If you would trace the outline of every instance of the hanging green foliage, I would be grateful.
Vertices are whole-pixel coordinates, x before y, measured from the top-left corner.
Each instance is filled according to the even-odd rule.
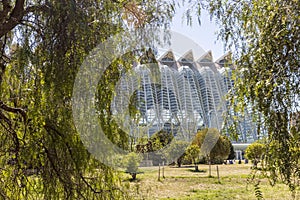
[[[266,165],[265,166],[269,171],[270,180],[275,183],[280,179],[288,185],[293,190],[299,186],[300,173],[300,158],[298,153],[300,142],[298,138],[300,134],[299,129],[300,123],[295,123],[299,117],[300,105],[299,106],[300,85],[300,50],[299,46],[300,42],[300,3],[296,0],[284,1],[286,0],[251,0],[231,1],[216,0],[212,1],[198,1],[210,12],[212,16],[220,26],[219,37],[227,43],[227,47],[233,51],[233,60],[236,67],[234,78],[235,85],[234,92],[229,97],[233,108],[238,112],[243,113],[246,105],[251,105],[254,113],[258,113],[260,117],[256,118],[257,125],[264,125],[258,127],[258,135],[262,130],[268,133],[265,158]]]
[[[118,177],[118,173],[95,159],[87,150],[81,141],[73,123],[72,116],[71,98],[75,77],[82,62],[92,49],[109,37],[130,28],[168,26],[168,21],[174,12],[168,3],[152,1],[137,1],[85,0],[56,0],[46,1],[2,0],[0,4],[0,46],[1,50],[0,71],[0,199],[130,199],[126,191],[126,185],[122,184]],[[112,141],[125,148],[126,146],[124,134],[113,125],[105,128],[106,133]],[[99,83],[99,88],[111,85],[104,81],[112,82],[116,77],[108,73],[103,82]],[[102,106],[111,101],[110,92],[101,97]],[[111,65],[112,72],[116,69],[117,65]],[[108,116],[98,116],[102,119],[108,119]],[[118,58],[121,62],[123,58]]]

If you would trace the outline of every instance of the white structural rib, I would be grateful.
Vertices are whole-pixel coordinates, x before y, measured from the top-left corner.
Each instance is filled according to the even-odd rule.
[[[223,128],[223,114],[229,110],[228,104],[225,99],[225,95],[231,90],[233,93],[232,67],[230,60],[230,54],[226,54],[214,63],[211,51],[208,52],[195,61],[192,50],[186,52],[181,58],[176,58],[171,50],[163,54],[158,60],[159,72],[154,79],[152,72],[151,65],[136,65],[131,72],[124,73],[120,81],[119,87],[112,104],[113,113],[124,112],[120,105],[131,103],[139,112],[129,115],[133,122],[127,122],[127,127],[134,129],[141,126],[149,128],[147,129],[129,130],[137,136],[143,134],[149,137],[156,132],[162,129],[166,129],[174,134],[183,133],[183,137],[191,137],[199,128],[206,127]],[[239,140],[242,142],[249,142],[257,139],[256,134],[256,126],[252,121],[252,114],[250,108],[246,108],[242,119],[239,123]]]

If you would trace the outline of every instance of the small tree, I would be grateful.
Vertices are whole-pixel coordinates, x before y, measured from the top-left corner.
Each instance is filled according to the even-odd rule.
[[[230,140],[225,136],[221,136],[219,133],[218,129],[212,128],[209,129],[207,128],[198,132],[193,142],[193,144],[195,144],[199,146],[200,149],[201,147],[201,152],[208,162],[209,166],[209,176],[211,176],[211,166],[212,162],[219,161],[217,160],[223,159],[223,160],[227,158],[230,152]]]
[[[173,139],[174,137],[172,133],[164,130],[160,130],[160,131],[152,135],[150,139],[149,137],[149,142],[151,142],[152,146],[153,153],[150,154],[149,159],[151,159],[153,163],[153,165],[159,165],[159,163],[161,163],[165,161],[163,158],[162,152],[160,150],[167,146]]]
[[[254,167],[257,167],[257,165],[260,161],[262,158],[263,154],[265,150],[265,145],[257,142],[251,144],[246,148],[245,153],[245,157],[250,160],[252,160]]]
[[[221,160],[223,161],[223,160],[227,159],[230,153],[230,148],[232,145],[230,141],[227,136],[221,136],[221,134],[217,142],[210,153],[210,156],[213,162],[217,162]]]
[[[125,164],[126,168],[126,172],[130,174],[132,176],[132,180],[136,180],[136,177],[138,170],[139,165],[141,160],[141,156],[136,153],[132,152],[127,155]]]
[[[209,163],[210,161],[214,162],[221,159],[227,159],[230,152],[231,143],[228,137],[220,135],[218,130],[214,128],[210,128],[210,129],[206,128],[198,132],[193,142],[193,144],[194,144],[198,145],[201,149],[201,153],[205,156]]]
[[[191,159],[195,167],[195,171],[199,171],[197,163],[198,158],[199,160],[200,149],[198,145],[193,144],[189,146],[186,150],[186,156],[190,159]]]
[[[172,140],[174,141],[165,149],[164,149],[163,153],[168,162],[176,162],[179,168],[180,166],[181,168],[181,164],[183,159],[185,155],[185,149],[188,147],[189,143],[185,141],[176,140]]]
[[[141,153],[145,156],[144,158],[148,160],[152,160],[153,164],[154,165],[158,165],[164,161],[161,149],[162,149],[170,143],[174,137],[172,133],[162,130],[154,134],[149,138],[147,137],[138,139],[138,143],[135,147],[137,153]]]

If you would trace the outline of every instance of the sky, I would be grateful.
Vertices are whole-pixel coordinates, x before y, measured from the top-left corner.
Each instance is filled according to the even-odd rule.
[[[223,42],[217,40],[217,34],[218,28],[216,24],[212,21],[211,22],[210,17],[208,13],[204,11],[202,11],[201,16],[201,24],[200,26],[197,19],[194,15],[193,21],[193,25],[191,26],[186,25],[186,20],[183,20],[184,14],[184,8],[179,8],[181,9],[178,9],[174,17],[173,21],[171,25],[171,30],[179,33],[191,39],[206,51],[212,50],[212,53],[214,61],[216,60],[225,54]],[[202,55],[194,55],[195,60],[196,59],[198,58]]]

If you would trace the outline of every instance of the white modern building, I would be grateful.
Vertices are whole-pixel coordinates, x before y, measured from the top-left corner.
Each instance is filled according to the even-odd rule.
[[[183,133],[183,137],[192,137],[198,129],[205,127],[211,127],[226,130],[224,126],[224,114],[228,113],[228,103],[225,99],[225,95],[233,88],[232,73],[232,66],[230,62],[230,55],[228,54],[213,62],[211,51],[197,58],[194,58],[193,52],[189,51],[183,55],[177,55],[170,50],[156,57],[157,63],[147,64],[135,64],[132,71],[124,73],[119,83],[113,103],[112,110],[116,113],[129,113],[130,119],[124,121],[124,126],[129,127],[129,131],[133,136],[140,137],[143,135],[150,136],[154,133],[162,129],[171,130],[175,136],[178,132]],[[245,110],[244,116],[239,121],[238,139],[237,143],[248,143],[257,139],[257,133],[256,126],[252,121],[252,114],[250,110]],[[135,109],[128,111],[128,105]]]

